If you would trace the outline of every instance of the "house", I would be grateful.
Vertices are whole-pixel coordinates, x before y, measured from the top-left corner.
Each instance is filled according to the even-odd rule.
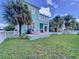
[[[48,33],[49,31],[49,17],[44,15],[40,14],[39,10],[40,8],[32,4],[27,2],[28,7],[31,12],[32,22],[31,26],[32,32],[33,33]],[[28,26],[24,25],[22,27],[22,33],[25,33],[27,31],[27,27]],[[15,27],[18,28],[18,27],[19,26]]]

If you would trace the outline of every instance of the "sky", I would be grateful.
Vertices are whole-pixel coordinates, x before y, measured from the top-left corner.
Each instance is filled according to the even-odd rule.
[[[52,17],[58,15],[63,15],[68,14],[73,15],[76,19],[77,17],[78,22],[79,20],[78,21],[79,17],[79,0],[27,0],[28,2],[37,6],[41,8],[40,9],[39,12],[47,16]],[[0,23],[4,23],[2,15],[2,5],[3,5],[5,1],[8,1],[6,0],[0,0]]]

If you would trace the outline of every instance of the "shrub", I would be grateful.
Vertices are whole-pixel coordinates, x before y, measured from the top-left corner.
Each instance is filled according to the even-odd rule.
[[[15,26],[11,24],[5,27],[4,28],[5,31],[13,31],[15,28]]]
[[[79,35],[79,32],[76,34]]]
[[[24,32],[21,36],[21,39],[25,39],[29,40],[31,38],[25,33]]]

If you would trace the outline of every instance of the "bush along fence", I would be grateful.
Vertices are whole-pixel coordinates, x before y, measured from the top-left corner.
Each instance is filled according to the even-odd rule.
[[[0,43],[1,43],[7,38],[13,38],[18,36],[18,32],[16,31],[0,31]]]

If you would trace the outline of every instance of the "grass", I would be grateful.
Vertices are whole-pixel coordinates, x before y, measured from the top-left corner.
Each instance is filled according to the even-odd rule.
[[[31,41],[29,40],[13,39],[9,39],[4,42],[1,44],[0,45],[0,59],[79,59],[79,35],[51,35],[50,37],[38,40]]]

